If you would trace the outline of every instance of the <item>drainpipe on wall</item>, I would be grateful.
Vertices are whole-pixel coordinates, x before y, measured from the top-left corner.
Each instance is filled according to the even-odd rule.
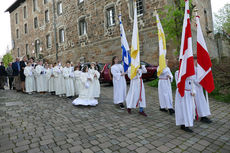
[[[55,4],[55,0],[52,0],[53,4],[53,21],[54,35],[54,41],[55,47],[54,45],[56,52],[56,63],[58,60],[58,50],[57,35],[56,20],[56,13]]]

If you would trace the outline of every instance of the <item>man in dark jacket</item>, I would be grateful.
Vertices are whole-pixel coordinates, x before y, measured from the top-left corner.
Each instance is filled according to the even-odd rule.
[[[20,92],[21,88],[20,73],[21,68],[20,67],[20,62],[19,58],[16,58],[16,60],[12,65],[14,80],[14,86],[18,92],[19,90]]]
[[[5,63],[1,62],[0,69],[0,89],[3,89],[4,91],[5,79],[7,74],[5,69],[4,64]]]
[[[9,81],[9,83],[10,91],[12,89],[12,85],[14,77],[13,74],[12,63],[9,63],[9,64],[6,70]]]

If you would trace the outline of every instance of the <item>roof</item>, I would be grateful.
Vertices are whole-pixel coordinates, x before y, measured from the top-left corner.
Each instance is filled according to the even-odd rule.
[[[14,11],[16,9],[22,4],[20,3],[24,3],[26,1],[24,0],[17,0],[4,12],[9,12],[10,13]]]

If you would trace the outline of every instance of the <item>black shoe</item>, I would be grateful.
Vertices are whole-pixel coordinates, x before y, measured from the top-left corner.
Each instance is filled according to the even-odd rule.
[[[168,109],[171,116],[172,115],[175,113],[174,109]]]
[[[74,98],[72,97],[74,96],[70,96],[66,98],[71,99]]]
[[[206,117],[201,117],[201,121],[200,119],[201,122],[209,124],[213,122],[208,118]]]
[[[119,104],[120,108],[121,109],[123,109],[121,110],[125,109],[124,104],[122,103]]]
[[[130,115],[131,113],[131,109],[129,107],[127,110]]]
[[[164,108],[160,108],[159,110],[163,112],[169,112]]]
[[[189,127],[185,127],[185,125],[181,125],[181,129],[185,131],[186,132],[193,133],[193,129],[192,131]]]

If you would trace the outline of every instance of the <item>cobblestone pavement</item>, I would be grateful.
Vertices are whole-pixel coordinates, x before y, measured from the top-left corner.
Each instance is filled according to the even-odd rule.
[[[194,153],[199,152],[230,152],[230,104],[223,103],[210,100],[212,124],[204,124],[195,120],[194,133],[186,133],[176,126],[174,116],[159,111],[158,97],[156,88],[149,87],[145,84],[146,89],[147,107],[146,111],[148,118],[139,115],[136,109],[130,116],[125,110],[121,110],[112,103],[112,87],[102,85],[101,90],[102,94],[97,107],[74,107],[69,99],[61,98],[47,94],[39,94],[29,95],[7,90],[0,92],[0,152],[9,153],[16,152],[14,153],[23,152],[34,153],[38,152],[51,153],[69,153],[73,153],[77,152],[88,153],[96,152],[101,153],[108,153],[113,152],[128,153],[137,152],[141,153],[150,152],[190,152]]]

